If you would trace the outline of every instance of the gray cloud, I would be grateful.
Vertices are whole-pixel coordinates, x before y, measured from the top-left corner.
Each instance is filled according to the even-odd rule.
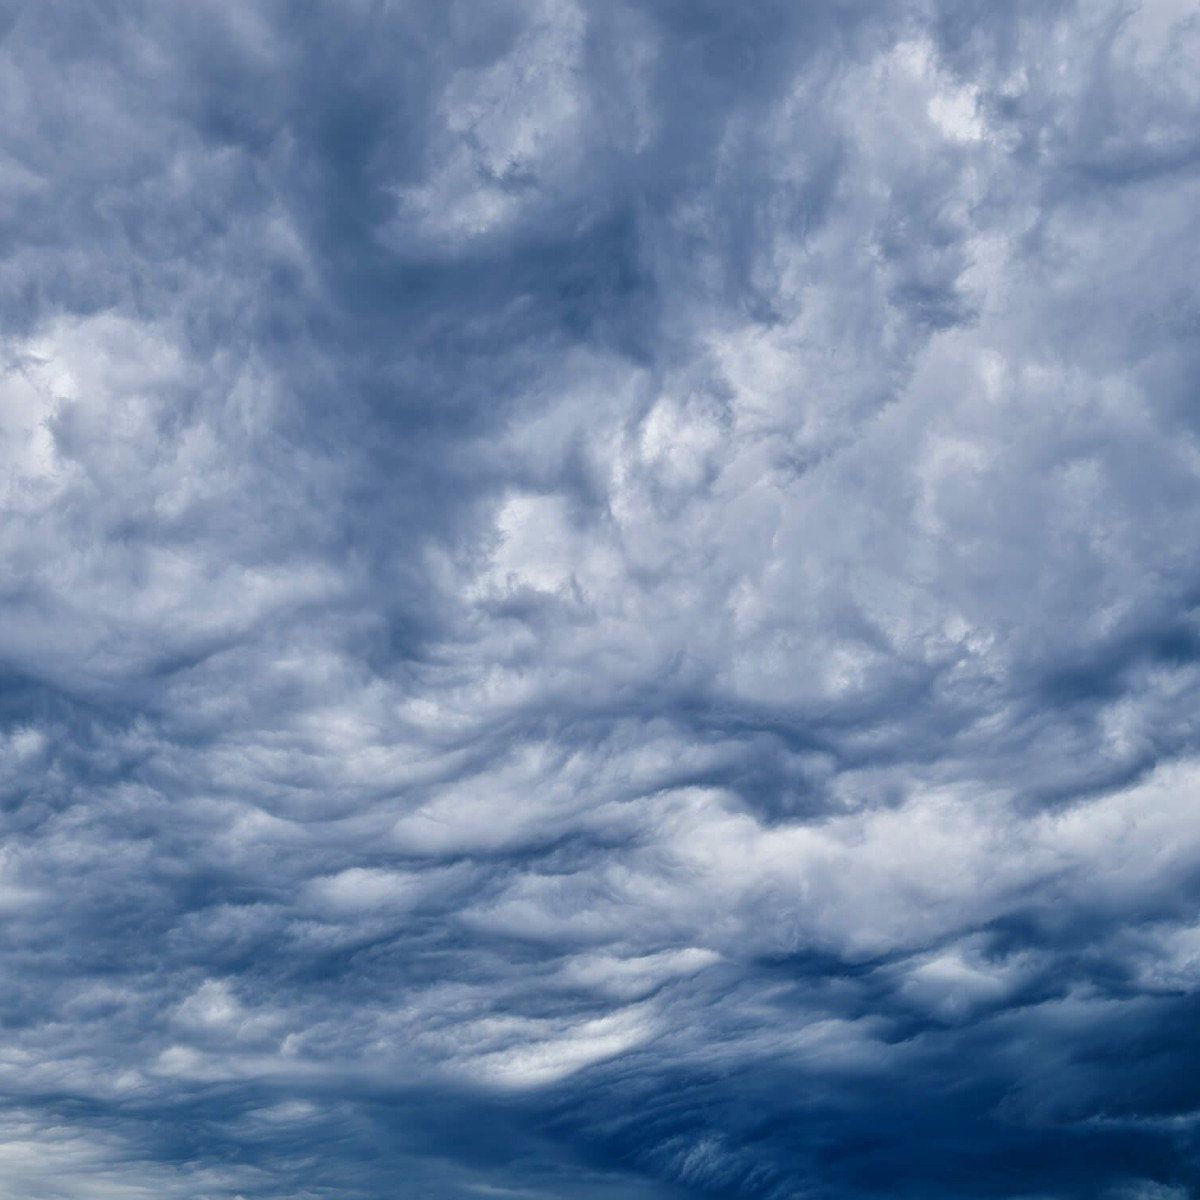
[[[1195,12],[1166,0],[1139,5],[577,2],[142,5],[62,2],[14,7],[2,43],[0,454],[2,847],[0,1197],[223,1197],[1005,1197],[1180,1200],[1197,1193],[1192,1072],[1198,962],[1198,496]]]

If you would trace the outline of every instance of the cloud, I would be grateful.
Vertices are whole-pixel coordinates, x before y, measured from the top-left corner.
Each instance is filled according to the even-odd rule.
[[[11,7],[2,24],[0,459],[0,755],[3,798],[0,1197],[604,1197],[870,1200],[873,1196],[1176,1200],[1197,1193],[1192,1054],[1200,953],[1197,922],[1198,495],[1196,18],[1187,4],[677,3],[673,0],[345,3],[336,11],[271,0],[179,6],[58,1]]]

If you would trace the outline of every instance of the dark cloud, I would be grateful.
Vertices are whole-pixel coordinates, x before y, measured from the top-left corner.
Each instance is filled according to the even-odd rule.
[[[0,913],[0,1199],[591,1198],[1184,1200],[1198,1194],[1193,1031],[1200,966],[1200,744],[1197,196],[1200,23],[1187,3],[674,3],[670,0],[151,4],[0,4],[0,498]]]

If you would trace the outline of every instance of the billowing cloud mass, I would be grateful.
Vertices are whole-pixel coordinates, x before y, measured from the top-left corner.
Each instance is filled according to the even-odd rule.
[[[0,786],[0,1200],[1183,1200],[1200,1195],[1200,12],[1190,0],[451,0],[32,0],[4,5],[0,46]]]

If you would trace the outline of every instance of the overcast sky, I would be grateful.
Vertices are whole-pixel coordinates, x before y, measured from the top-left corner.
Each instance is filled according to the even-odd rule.
[[[0,0],[0,1200],[1190,1200],[1200,1191],[1200,12],[1185,0]]]

